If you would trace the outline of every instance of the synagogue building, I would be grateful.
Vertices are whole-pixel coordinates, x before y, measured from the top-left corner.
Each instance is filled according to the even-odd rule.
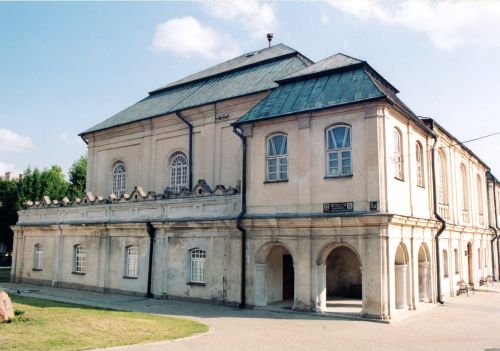
[[[386,320],[400,311],[418,309],[424,304],[443,302],[457,296],[460,282],[477,285],[498,275],[500,185],[486,164],[434,119],[419,116],[398,98],[398,90],[366,62],[339,53],[316,63],[297,51],[281,44],[239,56],[150,92],[147,97],[80,134],[88,145],[87,193],[77,200],[43,198],[27,202],[16,226],[11,281],[80,289],[249,307],[262,306],[334,313],[340,301],[349,301],[356,315]]]

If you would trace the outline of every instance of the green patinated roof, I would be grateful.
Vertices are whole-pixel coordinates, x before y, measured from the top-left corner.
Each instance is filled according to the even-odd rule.
[[[303,112],[380,98],[387,96],[383,84],[377,81],[369,71],[368,67],[359,65],[347,70],[333,71],[329,69],[320,75],[316,74],[321,70],[314,70],[314,75],[305,74],[298,80],[284,82],[238,121],[237,125],[281,116],[290,114]]]
[[[324,59],[314,64],[283,78],[282,80],[286,80],[303,76],[316,74],[318,73],[347,67],[363,63],[364,61],[359,60],[343,54],[339,53]]]
[[[267,90],[277,87],[276,81],[306,67],[312,62],[287,46],[281,44],[241,56],[187,77],[150,93],[148,97],[125,109],[82,133],[81,135],[169,113],[226,99]]]

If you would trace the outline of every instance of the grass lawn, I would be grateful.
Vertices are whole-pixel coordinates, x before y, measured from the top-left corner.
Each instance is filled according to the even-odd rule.
[[[0,350],[81,350],[164,340],[184,337],[208,331],[208,327],[200,323],[183,319],[162,316],[136,312],[117,311],[57,302],[29,297],[11,295],[15,310],[25,311],[12,322],[0,324]],[[21,321],[22,318],[29,321]]]
[[[10,267],[0,267],[0,282],[8,282],[10,279]]]

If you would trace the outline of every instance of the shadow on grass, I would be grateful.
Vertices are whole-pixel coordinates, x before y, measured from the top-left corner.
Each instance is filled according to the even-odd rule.
[[[16,303],[30,306],[40,308],[74,308],[87,310],[114,311],[122,312],[124,311],[108,308],[103,308],[85,305],[75,304],[49,300],[38,298],[33,297],[23,296],[12,294],[10,297],[13,303]]]

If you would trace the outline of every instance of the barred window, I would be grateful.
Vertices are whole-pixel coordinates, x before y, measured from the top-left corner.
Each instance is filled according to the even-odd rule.
[[[42,270],[43,268],[43,249],[42,245],[38,244],[37,243],[34,247],[34,254],[33,265],[33,269],[38,270]]]
[[[126,182],[127,174],[125,165],[123,162],[120,162],[116,163],[113,169],[113,180],[112,189],[113,193],[117,196],[120,196],[124,194],[126,190]]]
[[[404,167],[403,144],[403,140],[402,135],[398,128],[394,128],[393,135],[394,150],[393,151],[394,157],[393,155],[394,161],[394,177],[399,180],[404,180]]]
[[[190,281],[196,283],[205,283],[205,273],[204,268],[206,256],[206,251],[199,249],[193,249],[190,253]]]
[[[417,179],[417,185],[421,187],[424,187],[423,161],[423,148],[421,143],[417,141],[416,146],[416,169],[417,175],[416,173]]]
[[[179,192],[184,189],[187,189],[188,185],[188,162],[186,157],[183,153],[175,154],[171,161],[171,170],[170,175],[171,173],[170,185],[171,189],[175,192]]]
[[[126,276],[135,278],[138,277],[138,247],[134,246],[128,246],[126,252]]]
[[[351,139],[351,127],[343,125],[344,126],[336,126],[327,130],[327,176],[335,177],[340,176],[352,175],[352,159],[351,154],[352,150]]]
[[[266,175],[266,181],[284,180],[288,179],[288,164],[287,141],[287,136],[282,134],[278,134],[272,136],[267,139],[267,149],[266,166],[267,170]]]
[[[84,245],[79,244],[74,246],[74,250],[73,271],[77,273],[85,273],[86,271],[86,249]]]

